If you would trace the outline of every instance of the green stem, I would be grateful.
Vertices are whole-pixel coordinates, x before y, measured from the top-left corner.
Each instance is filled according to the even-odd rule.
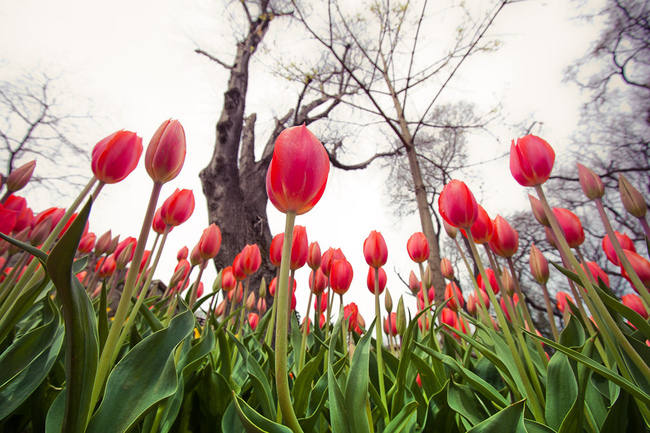
[[[293,210],[286,213],[285,230],[279,280],[276,288],[277,306],[277,313],[275,345],[275,369],[277,394],[283,421],[294,433],[303,432],[298,421],[292,405],[288,379],[287,354],[287,340],[289,312],[288,306],[289,294],[289,268],[291,256],[291,250],[293,231],[296,214]]]
[[[555,341],[559,343],[559,334],[555,320],[555,316],[554,316],[549,294],[545,283],[541,284],[545,303],[547,312],[549,318],[549,322]]]
[[[310,289],[310,294],[309,298],[307,311],[305,317],[302,327],[302,338],[301,343],[299,360],[298,367],[298,374],[304,366],[306,355],[306,346],[307,332],[309,317],[310,310],[313,297],[314,293]],[[312,287],[314,287],[315,281],[315,272],[313,272],[312,281]]]
[[[375,275],[374,288],[375,308],[376,320],[375,324],[376,338],[376,346],[379,384],[381,401],[384,407],[388,408],[386,400],[384,369],[383,359],[382,322],[381,311],[379,297],[379,268],[374,268]],[[384,418],[385,424],[388,425],[390,420],[386,412]],[[428,311],[428,292],[425,295],[425,305]],[[420,269],[422,269],[422,265],[420,263]]]

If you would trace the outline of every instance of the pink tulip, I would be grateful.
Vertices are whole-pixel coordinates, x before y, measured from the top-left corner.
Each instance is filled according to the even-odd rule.
[[[145,167],[147,172],[154,182],[165,183],[175,178],[178,174],[183,166],[186,154],[186,140],[184,130],[181,124],[176,120],[168,120],[163,122],[153,136],[147,148],[145,155]]]
[[[107,184],[111,184],[119,182],[128,176],[136,167],[143,150],[142,139],[132,132],[121,130],[105,138],[96,144],[92,152],[92,161],[91,166],[93,173],[98,180]]]
[[[510,169],[513,176],[520,185],[528,187],[540,185],[547,181],[550,176],[554,164],[555,154],[551,146],[545,140],[533,135],[528,135],[517,140],[516,145],[514,139],[511,144],[510,157]]]
[[[421,232],[416,232],[408,239],[407,244],[407,249],[409,256],[411,260],[417,263],[422,263],[428,260],[429,256],[429,247],[428,242],[425,235]]]
[[[161,208],[161,218],[164,223],[171,226],[177,226],[187,221],[193,213],[195,205],[194,196],[192,190],[184,189],[180,190],[176,189],[169,198],[166,199]]]
[[[464,182],[454,179],[445,186],[439,197],[438,203],[441,216],[449,225],[459,228],[470,228],[478,218],[478,205],[472,193]]]

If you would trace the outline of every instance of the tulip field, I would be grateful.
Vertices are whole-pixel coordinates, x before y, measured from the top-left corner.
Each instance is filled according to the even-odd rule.
[[[518,234],[503,216],[490,217],[463,181],[451,180],[439,195],[438,211],[463,260],[458,266],[445,257],[438,266],[447,281],[443,303],[432,286],[428,239],[415,227],[403,247],[414,265],[408,288],[394,300],[385,289],[388,251],[382,233],[371,229],[362,247],[368,269],[354,269],[341,250],[308,242],[307,229],[300,225],[300,214],[319,211],[317,205],[327,185],[330,162],[322,143],[303,125],[285,130],[277,140],[265,182],[270,202],[286,216],[285,231],[275,237],[268,252],[250,244],[212,281],[203,281],[203,271],[219,253],[222,239],[218,222],[206,227],[195,246],[175,252],[163,251],[170,229],[186,222],[194,210],[194,195],[183,188],[159,201],[162,185],[173,180],[182,169],[186,153],[184,129],[177,120],[162,123],[145,150],[140,136],[121,130],[98,142],[92,152],[92,178],[71,205],[34,214],[17,192],[29,182],[36,163],[26,164],[7,177],[0,207],[0,387],[0,432],[68,433],[241,432],[297,433],[492,432],[648,432],[650,424],[650,263],[647,249],[638,250],[626,234],[613,231],[603,204],[604,184],[590,168],[578,164],[577,171],[584,194],[591,200],[607,232],[601,247],[631,290],[619,299],[609,288],[609,276],[579,248],[585,238],[582,223],[570,209],[551,208],[543,187],[553,168],[556,154],[547,142],[533,134],[512,141],[510,159],[511,175],[524,188],[530,188],[531,218],[544,226],[562,261],[551,264],[534,244],[528,265],[536,282],[522,288],[512,261],[519,247]],[[146,170],[152,180],[151,196],[138,238],[119,239],[108,232],[100,237],[88,231],[87,221],[100,191],[126,178],[136,167],[143,153]],[[618,191],[623,205],[650,238],[645,197],[621,174]],[[294,271],[306,265],[311,269],[309,307],[300,324],[296,314]],[[367,302],[375,307],[374,317],[361,317],[358,306],[345,300],[354,273],[367,277]],[[524,294],[532,292],[543,293],[550,331],[544,334],[534,325]],[[178,263],[168,284],[160,290],[153,284],[161,254],[176,254]],[[277,278],[253,288],[250,277],[258,271],[264,255],[277,267]],[[404,296],[417,296],[417,311],[406,310]],[[562,287],[546,287],[553,272],[562,278]],[[471,251],[460,247],[464,236]]]

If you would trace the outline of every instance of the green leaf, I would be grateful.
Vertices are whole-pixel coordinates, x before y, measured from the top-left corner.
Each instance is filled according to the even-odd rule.
[[[63,342],[64,330],[61,324],[61,318],[51,299],[47,297],[43,302],[43,323],[15,340],[0,356],[0,420],[4,419],[23,403],[38,387],[45,378],[57,358]]]
[[[328,390],[330,409],[330,419],[332,432],[343,433],[350,433],[349,427],[346,417],[346,410],[344,397],[333,369],[334,359],[334,345],[330,343],[329,359],[328,366]],[[332,331],[332,336],[340,336],[341,325],[343,316],[341,314]],[[333,337],[329,340],[332,342]]]
[[[91,412],[92,391],[96,373],[99,353],[96,318],[94,309],[85,289],[73,274],[73,263],[77,248],[85,227],[92,204],[90,198],[61,239],[56,244],[47,258],[46,267],[62,303],[65,328],[66,356],[66,398],[65,413],[61,429],[67,433],[84,432]]]
[[[246,364],[250,382],[251,382],[255,391],[255,395],[261,406],[265,416],[271,419],[276,419],[276,407],[272,392],[271,385],[256,359],[249,353],[246,359]]]
[[[296,378],[291,393],[292,393],[294,410],[298,418],[305,416],[308,406],[310,394],[312,390],[312,383],[322,364],[325,350],[322,346],[321,348],[316,356],[307,362]]]
[[[551,359],[548,365],[546,396],[545,418],[549,426],[555,430],[559,429],[563,421],[574,404],[578,395],[578,385],[573,371],[566,355],[560,352],[556,352]]]
[[[491,433],[514,432],[525,432],[524,420],[523,416],[525,407],[524,401],[522,400],[511,405],[472,428],[468,433]]]
[[[177,388],[177,374],[174,361],[174,349],[193,332],[195,320],[190,310],[181,302],[182,311],[172,319],[168,327],[147,337],[130,351],[126,355],[115,367],[109,375],[102,403],[88,425],[88,433],[122,433],[133,427],[142,417],[160,401],[174,394]]]
[[[289,428],[276,423],[262,416],[247,404],[244,400],[239,397],[237,397],[233,390],[232,395],[234,404],[240,419],[245,428],[248,433],[293,433]]]
[[[414,431],[416,417],[414,416],[417,409],[418,404],[415,402],[411,402],[404,407],[395,418],[393,418],[389,424],[385,427],[384,433],[403,433],[410,432]]]
[[[433,395],[429,400],[428,413],[425,425],[423,431],[438,431],[448,433],[454,433],[459,431],[455,418],[457,414],[448,406],[448,388],[450,383],[449,379],[438,393]]]
[[[375,323],[374,320],[366,334],[359,341],[355,349],[349,372],[346,390],[345,402],[346,408],[346,415],[351,431],[357,433],[370,432],[369,421],[366,412],[366,403],[368,396],[369,366],[371,333]]]
[[[27,243],[22,242],[4,234],[0,232],[0,238],[20,248],[35,257],[45,266],[47,259],[47,254],[39,249]]]
[[[100,295],[100,301],[98,315],[98,340],[100,348],[100,354],[103,349],[107,337],[109,332],[108,322],[107,299],[107,293],[105,281],[103,280]]]
[[[490,416],[486,411],[481,402],[475,394],[475,391],[469,387],[456,383],[452,380],[449,385],[448,394],[448,401],[449,407],[468,420],[473,425],[477,425]]]

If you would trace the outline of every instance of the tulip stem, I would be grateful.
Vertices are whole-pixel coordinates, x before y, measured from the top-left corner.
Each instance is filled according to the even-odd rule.
[[[283,423],[289,427],[294,433],[302,433],[303,431],[298,421],[292,405],[288,379],[287,354],[287,339],[289,312],[288,304],[289,300],[289,268],[291,257],[291,250],[294,224],[296,215],[296,211],[287,211],[286,215],[285,230],[279,279],[276,289],[277,311],[276,331],[275,340],[275,368],[277,395],[282,416]]]
[[[298,374],[304,366],[306,355],[306,341],[308,333],[307,331],[309,326],[308,322],[312,299],[314,294],[312,290],[310,290],[310,293],[307,310],[302,326],[302,338],[301,343],[299,360],[298,367]],[[311,286],[315,288],[315,277],[316,273],[314,271],[312,277],[312,282]]]
[[[383,357],[382,350],[383,352],[382,329],[382,321],[379,297],[379,268],[374,268],[375,277],[374,286],[375,307],[376,319],[375,325],[376,337],[377,364],[378,366],[378,377],[380,392],[380,396],[382,404],[385,408],[388,408],[386,399]],[[386,425],[388,425],[390,421],[387,412],[384,412],[384,420]],[[428,294],[425,294],[425,299],[428,299]],[[420,267],[422,270],[422,266],[420,263]]]

